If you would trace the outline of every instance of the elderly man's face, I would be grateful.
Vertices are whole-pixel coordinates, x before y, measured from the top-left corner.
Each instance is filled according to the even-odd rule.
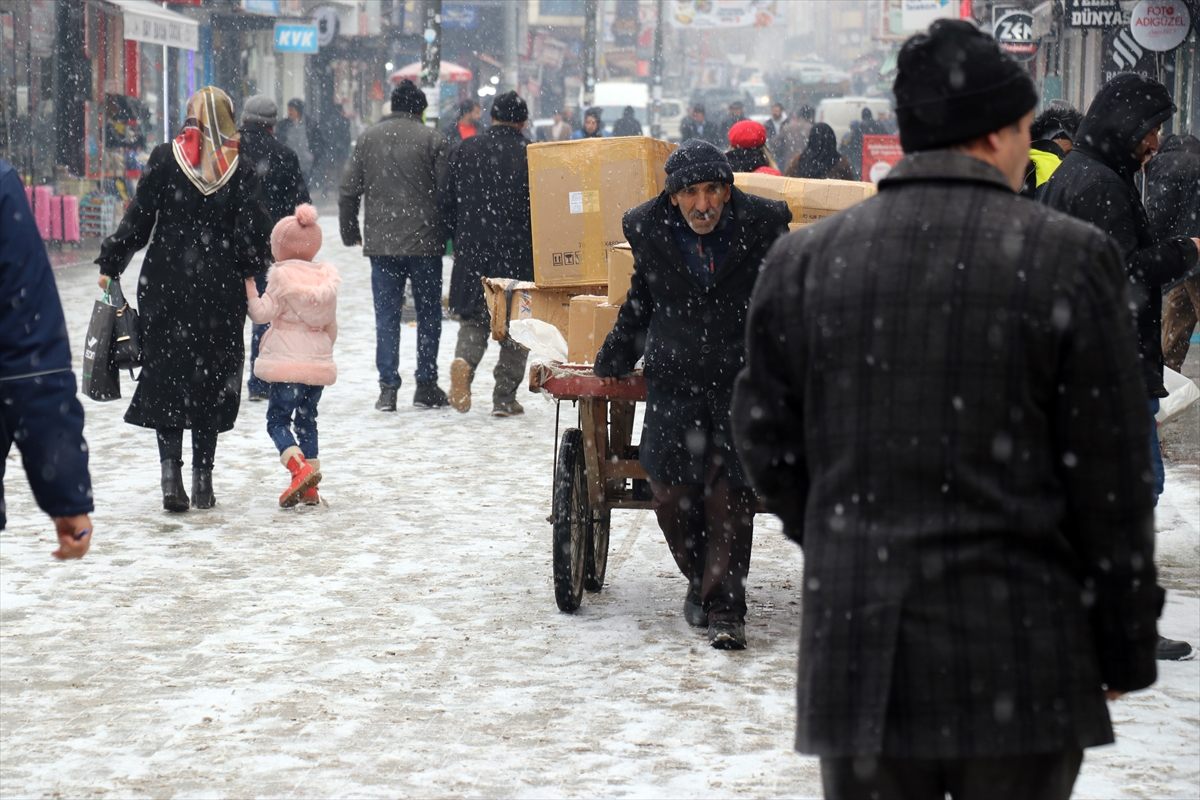
[[[713,181],[689,186],[671,196],[671,203],[680,208],[681,214],[695,233],[703,235],[712,232],[718,224],[724,207],[731,197],[731,186],[722,182]]]

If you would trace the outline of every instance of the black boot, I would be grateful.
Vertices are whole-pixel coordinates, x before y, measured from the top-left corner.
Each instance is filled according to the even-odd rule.
[[[450,404],[447,395],[440,388],[436,382],[419,383],[414,394],[413,405],[419,408],[433,409],[446,407]]]
[[[184,488],[182,476],[182,462],[166,459],[161,462],[161,485],[163,496],[163,509],[174,512],[185,512],[190,508],[190,502]]]
[[[205,469],[193,468],[192,485],[192,495],[191,502],[193,506],[199,509],[212,509],[215,505],[215,497],[213,492],[211,468]]]
[[[399,387],[390,386],[381,382],[380,385],[380,394],[375,406],[376,410],[387,412],[395,412]]]

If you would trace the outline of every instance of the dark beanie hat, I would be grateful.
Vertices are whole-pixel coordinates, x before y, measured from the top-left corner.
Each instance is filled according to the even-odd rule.
[[[514,91],[509,91],[495,97],[490,112],[491,118],[495,121],[519,124],[528,120],[528,107],[524,100]]]
[[[734,183],[733,171],[725,154],[712,143],[698,139],[689,139],[678,147],[665,161],[665,170],[667,177],[665,187],[668,193],[673,194],[695,184],[716,181],[730,184]]]
[[[898,73],[893,87],[902,148],[906,152],[936,149],[964,142],[1000,129],[1017,121],[1037,104],[1037,91],[1028,72],[1000,48],[996,41],[968,22],[956,20],[938,20],[924,33],[913,36],[904,43],[898,57]]]
[[[391,95],[391,108],[393,113],[404,112],[421,116],[429,104],[424,92],[411,81],[406,79],[400,81],[393,89]]]

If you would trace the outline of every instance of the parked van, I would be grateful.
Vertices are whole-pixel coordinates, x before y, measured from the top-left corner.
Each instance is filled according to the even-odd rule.
[[[815,122],[823,122],[831,126],[840,142],[843,136],[848,133],[852,122],[861,120],[862,108],[869,108],[877,119],[883,114],[892,115],[891,102],[885,98],[841,97],[839,98],[827,98],[820,101],[816,109]]]
[[[613,124],[621,117],[626,107],[632,107],[636,118],[641,125],[645,135],[649,135],[649,86],[645,83],[609,81],[595,83],[593,107],[601,108],[604,129],[611,133]]]

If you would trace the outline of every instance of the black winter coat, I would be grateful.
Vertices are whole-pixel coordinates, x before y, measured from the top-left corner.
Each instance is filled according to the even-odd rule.
[[[1171,136],[1163,144],[1161,150],[1145,167],[1146,207],[1154,237],[1160,241],[1175,237],[1200,238],[1200,141],[1194,136]]]
[[[687,267],[672,235],[670,216],[679,213],[666,193],[625,213],[623,227],[635,260],[631,286],[615,325],[597,356],[594,373],[601,377],[626,375],[643,355],[647,397],[639,459],[649,476],[665,484],[704,484],[707,456],[725,467],[732,487],[743,487],[747,483],[730,434],[729,413],[733,382],[744,363],[746,314],[762,261],[773,242],[786,231],[792,216],[785,203],[748,195],[734,187],[731,197],[733,230],[730,248],[708,288],[700,284]]]
[[[1136,311],[1136,328],[1147,389],[1151,397],[1166,397],[1162,376],[1161,324],[1162,288],[1178,280],[1197,263],[1197,246],[1184,236],[1156,240],[1133,178],[1139,167],[1133,153],[1147,132],[1169,118],[1176,109],[1164,87],[1137,74],[1123,73],[1112,79],[1097,96],[1077,131],[1075,146],[1042,189],[1041,202],[1090,223],[1115,238],[1124,255]]]
[[[496,124],[483,133],[464,140],[451,154],[446,172],[438,192],[441,215],[454,240],[454,261],[449,298],[449,313],[464,318],[477,318],[483,306],[482,277],[494,277],[530,281],[534,280],[528,165],[526,150],[528,142],[519,130],[511,126]]]
[[[21,453],[24,470],[39,507],[52,517],[71,516],[92,512],[93,506],[87,447],[83,437],[84,417],[72,368],[65,320],[49,259],[29,206],[20,177],[6,161],[0,159],[0,297],[6,298],[0,305],[0,531],[7,525],[3,485],[11,446],[15,441]]]
[[[756,488],[804,550],[797,749],[818,755],[935,758],[999,757],[1093,746],[1113,741],[1103,687],[1132,691],[1156,680],[1156,616],[1162,597],[1155,580],[1148,416],[1119,249],[1095,229],[1013,194],[999,170],[964,154],[932,152],[908,156],[893,168],[874,197],[783,239],[769,255],[754,296],[747,333],[747,365],[734,391],[733,424],[739,451]]]
[[[221,432],[233,429],[239,408],[244,356],[243,332],[247,306],[244,279],[262,273],[270,263],[270,220],[259,199],[258,178],[253,164],[239,156],[235,174],[216,192],[206,197],[184,176],[168,143],[156,147],[118,230],[103,242],[99,259],[100,273],[116,279],[123,273],[135,252],[150,244],[142,265],[137,294],[143,345],[143,370],[124,421],[147,428],[211,428]]]
[[[297,205],[312,202],[296,153],[276,138],[262,126],[255,124],[248,124],[239,129],[240,134],[239,157],[254,165],[258,176],[262,203],[268,213],[272,227],[284,217],[294,214]]]

